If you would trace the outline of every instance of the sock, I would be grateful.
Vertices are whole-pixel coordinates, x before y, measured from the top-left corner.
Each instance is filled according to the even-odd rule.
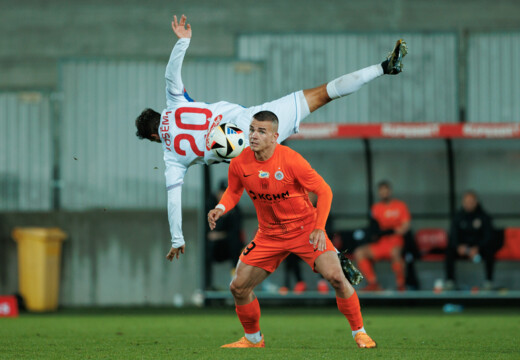
[[[358,262],[358,267],[359,269],[362,273],[369,284],[373,284],[377,281],[375,273],[373,269],[372,263],[368,259],[364,259]]]
[[[382,66],[377,64],[342,76],[332,81],[327,84],[327,93],[331,99],[336,99],[340,97],[348,95],[355,92],[368,82],[384,74]]]
[[[256,333],[260,333],[259,319],[261,314],[260,308],[257,297],[251,303],[244,305],[236,305],[236,312],[243,327],[247,338],[251,341],[254,342],[248,338],[248,335],[253,335],[250,337],[254,338]]]
[[[257,332],[252,334],[245,333],[245,335],[246,339],[255,344],[261,341],[262,340],[262,336],[260,331]]]
[[[394,272],[396,277],[396,281],[398,288],[401,288],[405,286],[405,278],[404,267],[404,263],[396,261],[392,263],[392,269]]]
[[[338,297],[336,295],[337,305],[339,310],[347,319],[350,325],[352,331],[357,333],[358,332],[363,329],[363,321],[361,313],[359,300],[356,292],[347,299]],[[353,332],[353,336],[355,335]]]

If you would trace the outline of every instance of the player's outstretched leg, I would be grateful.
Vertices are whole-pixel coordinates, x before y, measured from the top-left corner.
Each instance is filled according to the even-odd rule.
[[[361,312],[359,300],[357,294],[345,277],[342,271],[337,255],[333,251],[328,251],[318,256],[315,261],[315,270],[323,276],[332,286],[335,290],[338,309],[345,316],[348,321],[352,331],[352,335],[358,347],[363,348],[372,348],[376,347],[376,343],[367,335],[363,325],[363,320]]]
[[[318,87],[304,90],[303,92],[310,112],[314,111],[331,101],[340,97],[346,96],[355,92],[361,88],[365,84],[385,74],[395,75],[402,72],[403,66],[402,61],[407,52],[407,45],[401,38],[397,42],[393,50],[381,64],[376,64],[354,72],[347,74]]]
[[[221,346],[223,348],[265,348],[264,336],[261,334],[259,321],[261,315],[260,306],[258,300],[252,290],[263,281],[270,273],[260,268],[248,265],[239,260],[235,276],[230,285],[230,289],[234,298],[236,306],[236,312],[244,330],[244,336],[235,342]]]
[[[221,346],[223,348],[252,348],[265,347],[264,338],[260,331],[259,321],[260,317],[260,308],[257,297],[253,301],[244,305],[236,305],[236,312],[243,327],[245,332],[245,335],[237,341],[232,343]]]

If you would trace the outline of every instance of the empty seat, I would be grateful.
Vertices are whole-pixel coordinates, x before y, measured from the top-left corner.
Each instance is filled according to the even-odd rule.
[[[445,259],[445,253],[448,243],[448,236],[445,230],[440,228],[431,228],[429,229],[422,229],[416,232],[415,238],[418,249],[421,255],[421,260],[428,261],[439,261]]]
[[[501,260],[520,260],[520,228],[506,228],[504,231],[504,244],[500,250],[496,253],[495,258]]]

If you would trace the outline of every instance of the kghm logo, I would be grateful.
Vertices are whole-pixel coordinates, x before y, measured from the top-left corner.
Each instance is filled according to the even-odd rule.
[[[290,195],[288,189],[286,192],[278,194],[260,193],[256,193],[250,190],[249,193],[252,200],[262,200],[273,201],[284,200],[288,199]]]

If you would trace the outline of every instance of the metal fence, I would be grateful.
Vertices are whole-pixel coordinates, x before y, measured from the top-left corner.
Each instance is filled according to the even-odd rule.
[[[49,94],[44,92],[0,92],[0,210],[7,211],[50,210],[52,201],[52,132]]]
[[[498,33],[474,34],[469,37],[468,57],[468,115],[468,122],[520,122],[520,69],[517,62],[520,57],[520,32],[514,33]]]
[[[342,75],[370,65],[380,63],[392,48],[398,38],[403,38],[407,41],[410,51],[406,58],[404,72],[396,77],[387,76],[374,81],[346,99],[335,101],[311,115],[310,122],[357,123],[404,122],[456,122],[458,118],[457,77],[457,36],[452,33],[426,34],[415,33],[375,34],[352,33],[354,34],[245,34],[239,36],[237,53],[240,59],[266,61],[266,77],[268,96],[275,98],[298,89],[315,87]]]

